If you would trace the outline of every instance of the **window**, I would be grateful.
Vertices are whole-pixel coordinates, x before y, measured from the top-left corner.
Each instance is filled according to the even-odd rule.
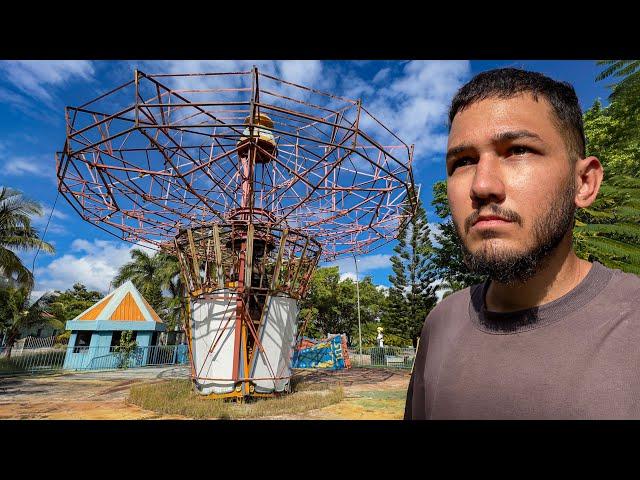
[[[114,331],[112,335],[112,337],[110,347],[110,351],[112,352],[114,351],[114,347],[120,344],[120,341],[122,337],[122,331]],[[132,342],[136,340],[137,335],[137,331],[133,331],[132,333],[131,340]]]
[[[112,335],[112,337],[110,347],[110,351],[114,351],[114,347],[118,345],[119,345],[121,337],[122,337],[122,331],[114,331]]]
[[[92,332],[82,331],[77,332],[73,353],[85,352],[88,348],[91,342]]]
[[[44,329],[40,328],[37,331],[36,337],[40,338],[42,334],[42,330]]]

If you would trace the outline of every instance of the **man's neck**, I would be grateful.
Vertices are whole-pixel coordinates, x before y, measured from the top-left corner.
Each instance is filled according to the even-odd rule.
[[[592,266],[590,262],[577,258],[571,247],[571,239],[569,236],[547,260],[543,268],[533,277],[525,282],[508,285],[491,281],[486,294],[485,303],[487,310],[498,312],[508,312],[526,309],[545,304],[558,299],[572,290],[585,278]]]

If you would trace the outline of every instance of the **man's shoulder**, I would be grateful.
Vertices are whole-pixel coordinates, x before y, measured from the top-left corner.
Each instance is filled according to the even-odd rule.
[[[640,304],[640,276],[617,269],[609,269],[612,273],[611,279],[608,285],[609,295],[614,294],[631,300]]]
[[[442,299],[431,311],[427,317],[427,322],[435,322],[442,318],[449,318],[452,313],[458,313],[461,311],[467,312],[471,296],[477,288],[481,287],[481,283],[452,293]]]

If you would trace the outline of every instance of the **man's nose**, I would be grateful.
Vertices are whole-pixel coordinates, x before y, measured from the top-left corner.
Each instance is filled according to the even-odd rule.
[[[505,186],[503,180],[500,158],[494,155],[488,154],[480,157],[476,166],[470,193],[471,200],[475,203],[483,204],[494,202],[499,203],[503,201],[505,197]]]

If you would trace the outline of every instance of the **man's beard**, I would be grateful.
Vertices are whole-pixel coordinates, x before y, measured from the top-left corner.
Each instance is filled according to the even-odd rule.
[[[507,249],[495,249],[491,242],[486,242],[480,250],[474,253],[468,250],[462,239],[457,224],[456,231],[459,237],[465,264],[474,273],[485,276],[499,283],[506,284],[522,283],[530,279],[543,268],[550,255],[555,251],[567,233],[573,226],[575,207],[574,199],[575,195],[575,186],[573,182],[573,175],[570,175],[568,184],[563,186],[546,213],[540,216],[535,220],[532,231],[533,239],[533,246],[524,252]],[[483,215],[490,213],[501,216],[522,226],[521,217],[515,212],[502,209],[495,204],[491,204],[481,210]],[[467,231],[480,212],[476,210],[465,222],[465,227]],[[482,233],[484,239],[498,238],[496,232],[489,230]]]

